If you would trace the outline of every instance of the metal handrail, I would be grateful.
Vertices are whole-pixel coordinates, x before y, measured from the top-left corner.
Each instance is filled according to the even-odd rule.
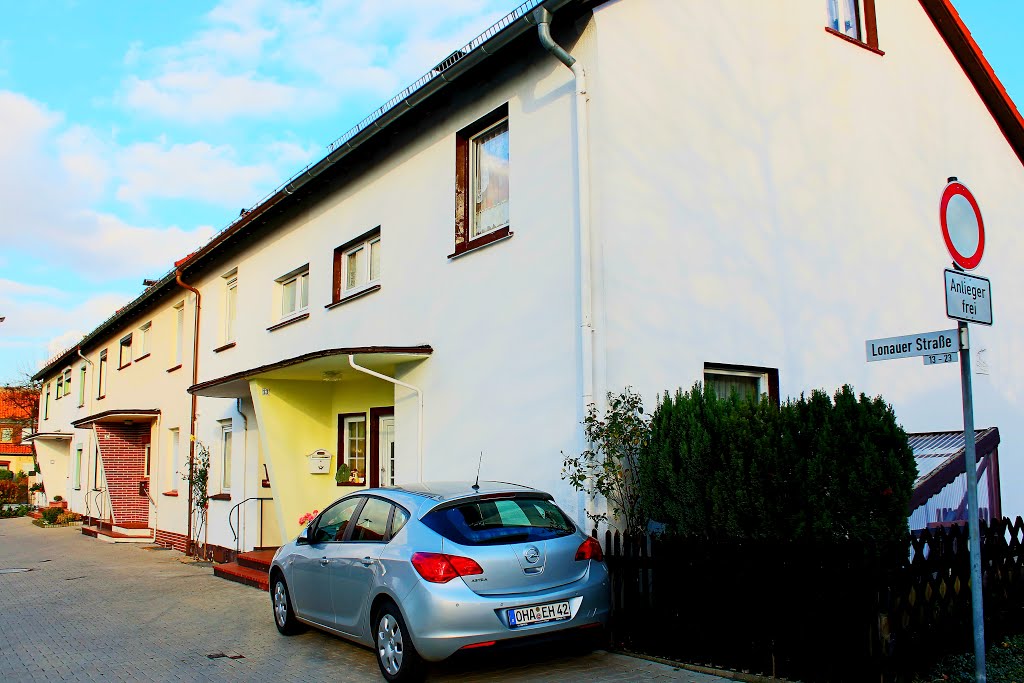
[[[235,543],[235,552],[237,557],[240,551],[240,515],[239,508],[245,503],[254,500],[260,501],[260,546],[262,546],[263,534],[263,502],[274,499],[271,497],[250,497],[241,501],[231,508],[228,515],[229,526],[232,532]],[[232,521],[232,515],[236,513],[239,518],[239,528],[237,531]]]

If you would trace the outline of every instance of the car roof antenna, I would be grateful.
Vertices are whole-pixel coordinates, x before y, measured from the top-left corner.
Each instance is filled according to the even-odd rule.
[[[478,463],[478,470],[476,480],[472,487],[475,491],[479,491],[480,487],[479,482],[480,469],[482,464],[482,450],[480,456]]]

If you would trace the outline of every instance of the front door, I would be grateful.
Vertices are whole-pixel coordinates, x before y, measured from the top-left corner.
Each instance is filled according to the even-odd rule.
[[[369,456],[370,462],[368,468],[371,487],[388,486],[395,486],[394,429],[394,407],[389,407],[370,409],[370,442]]]

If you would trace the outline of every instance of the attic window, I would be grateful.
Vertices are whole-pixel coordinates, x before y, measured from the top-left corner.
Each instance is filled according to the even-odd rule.
[[[875,8],[875,0],[825,0],[827,15],[826,31],[879,54],[884,54],[878,47],[877,26]]]

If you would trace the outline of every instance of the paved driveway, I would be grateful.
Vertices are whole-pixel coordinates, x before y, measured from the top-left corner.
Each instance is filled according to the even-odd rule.
[[[210,568],[182,563],[181,553],[130,544],[111,545],[82,536],[77,528],[39,529],[23,518],[0,520],[0,681],[187,681],[210,680],[247,681],[382,681],[372,652],[316,630],[289,639],[278,635],[272,621],[268,594],[214,577]],[[550,650],[445,663],[431,669],[430,680],[471,682],[510,678],[519,681],[622,681],[651,680],[714,683],[722,679],[605,652],[569,657]],[[12,568],[32,571],[11,573]]]

